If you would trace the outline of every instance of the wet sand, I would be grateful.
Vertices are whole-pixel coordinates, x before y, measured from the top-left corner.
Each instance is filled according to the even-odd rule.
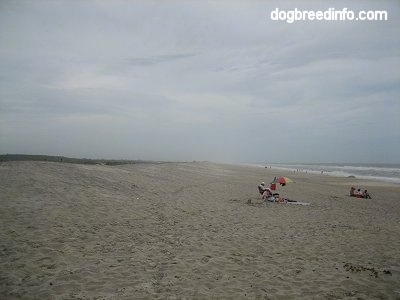
[[[272,169],[207,163],[151,163],[117,166],[87,165],[44,162],[2,162],[0,166],[0,299],[9,299],[400,299],[400,185],[300,173],[290,173]],[[269,182],[275,176],[288,176],[297,182],[277,189],[282,196],[311,204],[306,206],[262,202],[256,186],[262,181]],[[352,185],[358,188],[367,188],[373,199],[357,199],[346,196]]]

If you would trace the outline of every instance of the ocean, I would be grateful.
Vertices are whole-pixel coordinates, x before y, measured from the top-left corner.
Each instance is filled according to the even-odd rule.
[[[362,179],[368,179],[396,183],[400,183],[400,164],[352,164],[348,163],[338,164],[331,163],[321,164],[297,164],[267,163],[264,167],[269,167],[286,170],[296,171],[319,174],[322,172],[326,175],[340,177],[346,177],[353,176]]]

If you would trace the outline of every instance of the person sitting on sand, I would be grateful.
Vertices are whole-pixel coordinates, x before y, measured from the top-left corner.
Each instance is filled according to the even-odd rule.
[[[275,194],[270,196],[266,199],[268,202],[278,202],[280,198],[278,193],[278,195]]]
[[[367,190],[363,190],[365,191],[362,193],[363,198],[370,199],[372,199]]]
[[[263,183],[262,181],[260,185],[258,185],[258,187],[259,193],[262,195],[266,189],[264,181]]]
[[[262,196],[262,199],[265,200],[266,200],[272,196],[272,191],[271,193],[270,189],[267,188],[264,192]]]
[[[351,197],[355,197],[356,196],[355,193],[355,188],[353,187],[351,187],[350,191],[350,195]]]
[[[355,192],[355,196],[358,198],[363,198],[363,193],[362,195],[361,189],[359,189]]]
[[[263,201],[264,200],[270,197],[271,195],[272,197],[272,193],[269,188],[265,187],[265,183],[263,181],[258,187],[259,192],[262,196]]]

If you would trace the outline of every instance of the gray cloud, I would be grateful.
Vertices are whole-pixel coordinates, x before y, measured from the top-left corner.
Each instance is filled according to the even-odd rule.
[[[102,1],[65,2],[61,1],[1,2],[0,20],[0,153],[37,153],[84,157],[129,158],[179,160],[255,161],[398,162],[400,134],[399,112],[400,42],[398,35],[400,8],[392,1],[373,2],[369,1],[335,2],[335,9],[388,9],[389,21],[350,22],[301,22],[290,24],[269,20],[269,12],[277,7],[281,9],[328,9],[327,3],[242,1],[224,2]]]
[[[128,63],[134,66],[138,65],[139,66],[148,66],[166,62],[170,62],[173,61],[190,57],[196,54],[175,54],[173,55],[162,55],[150,57],[134,58],[128,60]]]

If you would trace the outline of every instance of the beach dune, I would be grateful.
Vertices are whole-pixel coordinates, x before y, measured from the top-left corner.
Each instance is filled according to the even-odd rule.
[[[292,299],[400,299],[400,185],[310,174],[286,172],[258,167],[226,165],[203,162],[181,163],[143,163],[114,166],[25,161],[0,163],[0,299]],[[262,181],[270,182],[276,176],[288,176],[296,182],[277,189],[282,196],[311,204],[306,206],[262,202],[256,186]],[[346,196],[352,185],[368,189],[373,199],[357,199]]]

